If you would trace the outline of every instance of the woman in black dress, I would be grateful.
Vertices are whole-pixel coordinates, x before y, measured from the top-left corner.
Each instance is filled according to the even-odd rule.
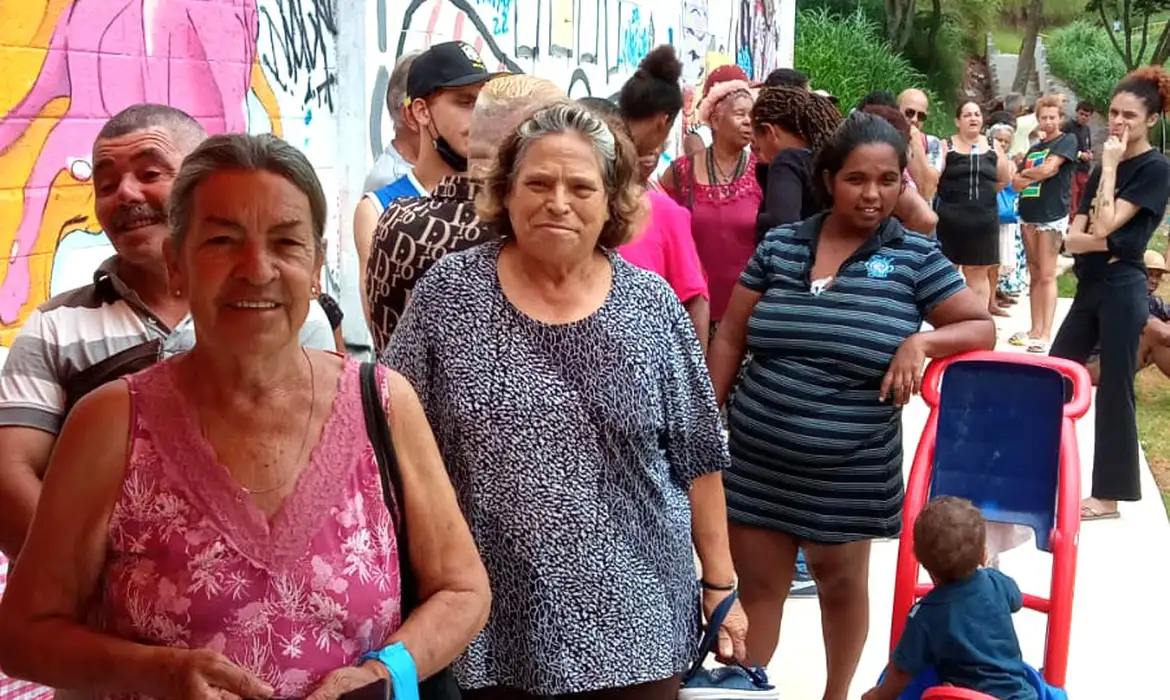
[[[990,305],[992,292],[988,271],[999,264],[999,232],[997,193],[1009,184],[1011,175],[1008,160],[999,158],[982,132],[983,118],[980,106],[974,102],[966,102],[959,107],[956,116],[957,133],[950,141],[938,187],[938,236],[943,252],[962,272],[968,285],[986,305]]]

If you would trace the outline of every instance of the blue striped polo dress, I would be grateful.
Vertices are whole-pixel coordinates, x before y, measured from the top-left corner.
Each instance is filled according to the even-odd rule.
[[[800,223],[770,230],[744,271],[740,283],[762,295],[748,323],[747,350],[753,354],[729,411],[731,467],[724,477],[729,515],[733,522],[785,532],[801,540],[829,544],[892,536],[899,532],[903,489],[900,409],[877,400],[882,380],[897,349],[906,338],[919,330],[925,317],[939,304],[964,288],[964,279],[941,252],[936,241],[906,230],[891,219],[844,264],[828,287],[814,295],[809,275],[824,214]]]

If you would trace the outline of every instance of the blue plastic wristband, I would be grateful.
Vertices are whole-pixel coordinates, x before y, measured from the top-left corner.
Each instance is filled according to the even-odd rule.
[[[417,669],[413,658],[402,642],[400,642],[379,650],[368,652],[359,658],[359,664],[369,660],[376,660],[383,664],[388,670],[392,683],[393,697],[397,700],[419,700],[419,683]]]

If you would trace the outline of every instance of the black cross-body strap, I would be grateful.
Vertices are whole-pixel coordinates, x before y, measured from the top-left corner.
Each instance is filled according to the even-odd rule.
[[[399,496],[403,492],[401,476],[379,388],[376,367],[373,363],[363,363],[360,368],[360,379],[364,414],[368,437],[373,449],[381,476],[384,501],[395,523],[404,618],[418,605],[417,583],[410,563],[408,531],[406,520]]]

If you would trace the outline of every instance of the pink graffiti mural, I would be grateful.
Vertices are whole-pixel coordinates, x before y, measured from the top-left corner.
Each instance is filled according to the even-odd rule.
[[[16,232],[0,230],[0,249],[9,255],[7,271],[0,286],[0,330],[13,328],[43,294],[37,289],[48,285],[30,270],[30,253],[46,249],[45,237],[60,237],[62,221],[48,221],[45,210],[64,170],[76,185],[89,177],[88,160],[94,138],[106,119],[134,102],[168,103],[195,116],[211,132],[247,130],[245,99],[252,86],[258,27],[257,0],[76,0],[59,14],[43,65],[30,89],[0,121],[0,167],[11,164],[11,159],[36,158],[23,190],[22,208]],[[38,120],[53,119],[46,107],[59,98],[67,98],[69,105],[38,149],[13,149],[14,144],[32,130]],[[278,117],[269,87],[256,91],[275,125]],[[23,11],[7,2],[0,13],[5,22]],[[89,211],[73,213],[83,219],[92,215]],[[54,240],[47,250],[56,250]]]

